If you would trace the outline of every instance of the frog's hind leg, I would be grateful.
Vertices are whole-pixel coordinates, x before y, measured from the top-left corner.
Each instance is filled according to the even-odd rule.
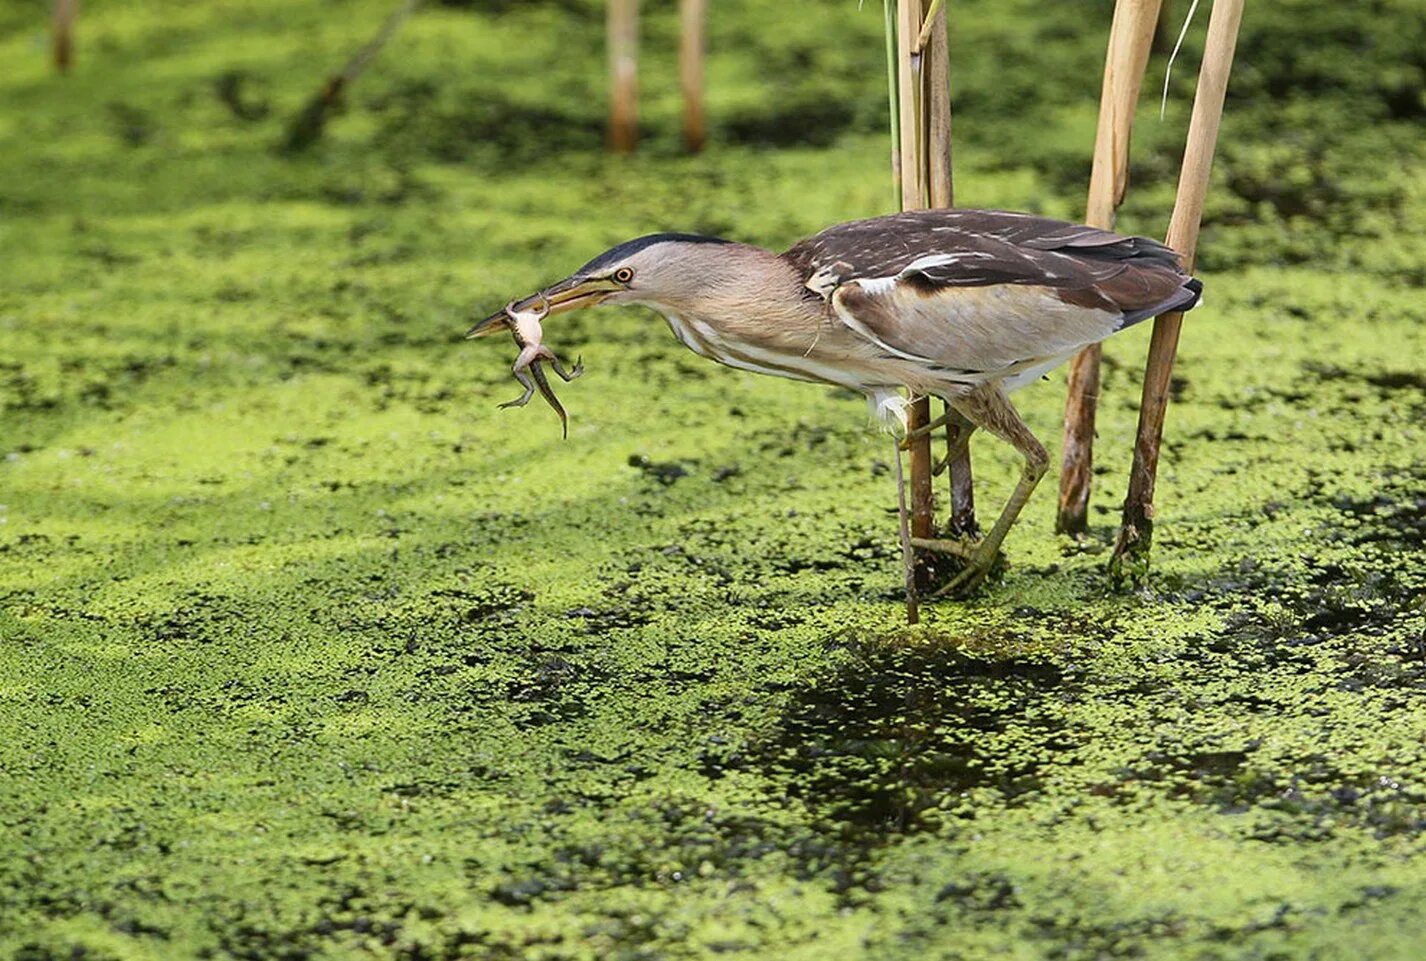
[[[561,422],[562,428],[562,437],[567,439],[568,433],[568,420],[566,412],[560,403],[549,384],[542,367],[538,363],[531,366],[531,373],[542,396],[557,414]]]
[[[524,392],[519,398],[499,405],[500,409],[515,407],[522,407],[528,404],[535,392],[536,388],[534,382],[525,370],[518,370],[513,373],[515,378],[524,388]]]
[[[577,358],[573,367],[567,371],[557,357],[551,355],[550,362],[553,369],[565,382],[569,382],[581,376],[584,372],[584,368],[582,362],[582,356]]]

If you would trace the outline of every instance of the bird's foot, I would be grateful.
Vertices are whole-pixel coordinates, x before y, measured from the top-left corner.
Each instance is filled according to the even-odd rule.
[[[999,552],[995,550],[986,550],[983,544],[978,546],[965,560],[965,566],[956,576],[935,591],[932,596],[937,597],[945,596],[963,598],[975,592],[982,584],[994,568],[999,558]]]
[[[910,538],[910,543],[914,547],[959,558],[963,565],[961,570],[950,580],[932,593],[932,597],[964,597],[974,592],[994,569],[1001,556],[998,549],[990,547],[981,538],[971,535],[966,535],[959,538]]]

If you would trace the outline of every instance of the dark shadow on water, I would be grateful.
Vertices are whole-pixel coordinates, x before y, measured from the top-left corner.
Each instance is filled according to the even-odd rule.
[[[440,86],[427,80],[408,81],[381,96],[370,99],[367,106],[380,117],[382,149],[393,155],[424,156],[439,161],[504,167],[513,161],[533,163],[548,155],[598,151],[604,140],[604,121],[601,115],[542,104],[514,102],[488,88],[468,97],[445,97]]]
[[[883,641],[851,641],[842,662],[793,692],[775,735],[753,749],[746,761],[787,784],[787,792],[843,840],[868,849],[900,835],[934,828],[947,819],[969,814],[967,796],[974,791],[983,804],[988,790],[1007,803],[1038,788],[1039,757],[1057,741],[1057,695],[1067,688],[1062,670],[1046,661],[1023,657],[982,658],[948,646],[900,646]]]
[[[856,117],[842,104],[828,101],[806,100],[775,108],[741,113],[726,120],[719,131],[721,138],[730,144],[761,147],[812,146],[823,147],[831,144],[843,133],[855,125]]]

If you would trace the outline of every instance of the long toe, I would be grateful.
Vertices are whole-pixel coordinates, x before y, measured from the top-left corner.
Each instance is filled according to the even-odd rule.
[[[996,549],[992,549],[985,542],[981,542],[966,560],[965,568],[934,593],[935,597],[948,596],[962,598],[969,596],[979,589],[1001,561],[1003,555]]]
[[[948,596],[958,598],[966,598],[979,589],[992,569],[995,559],[993,555],[988,561],[977,557],[968,558],[967,566],[950,581],[935,592],[935,597]]]
[[[910,542],[913,547],[958,557],[968,562],[973,562],[980,545],[980,539],[970,536],[955,539],[910,538]]]

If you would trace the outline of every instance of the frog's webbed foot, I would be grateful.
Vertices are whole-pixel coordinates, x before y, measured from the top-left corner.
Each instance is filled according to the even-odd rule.
[[[581,376],[584,372],[584,368],[582,362],[582,356],[577,358],[573,367],[567,371],[557,357],[551,356],[551,367],[565,382],[569,382]]]
[[[524,392],[519,398],[499,405],[500,410],[512,407],[523,407],[530,401],[534,394],[536,389],[535,383],[524,369],[518,369],[513,372],[515,378],[524,388]]]

